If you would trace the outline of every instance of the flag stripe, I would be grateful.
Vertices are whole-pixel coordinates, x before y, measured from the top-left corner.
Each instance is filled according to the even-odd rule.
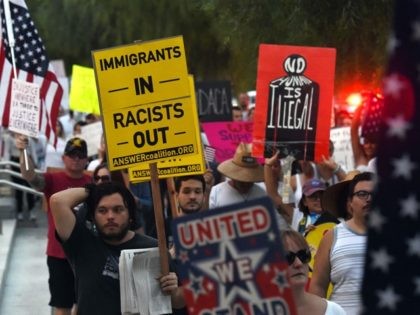
[[[15,46],[15,56],[17,72],[17,78],[24,81],[37,83],[40,87],[40,96],[41,100],[40,105],[40,132],[46,135],[51,143],[56,144],[55,126],[63,94],[63,90],[46,55],[45,48],[31,19],[26,5],[23,0],[10,0],[10,10],[16,43]],[[1,20],[2,31],[0,35],[0,113],[2,116],[2,126],[7,127],[9,123],[9,119],[13,73],[13,69],[8,42],[6,26],[4,19],[3,0],[0,0]]]

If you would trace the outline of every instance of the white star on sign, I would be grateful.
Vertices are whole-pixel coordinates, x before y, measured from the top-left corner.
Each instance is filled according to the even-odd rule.
[[[382,225],[386,222],[386,218],[385,217],[381,215],[380,211],[376,208],[369,213],[368,218],[368,226],[378,231],[379,233],[382,229]]]
[[[272,280],[270,281],[274,284],[279,288],[280,293],[283,293],[285,288],[288,288],[289,286],[288,279],[287,281],[287,276],[285,271],[280,271],[275,268],[275,274]]]
[[[401,215],[410,217],[414,219],[417,218],[419,207],[420,209],[420,203],[416,201],[416,196],[412,194],[407,198],[403,200],[400,201],[401,207],[402,207],[401,211]]]
[[[389,286],[384,290],[378,290],[377,294],[379,299],[378,306],[381,308],[387,308],[393,311],[394,310],[396,309],[396,305],[401,299],[401,297],[395,293],[393,287]]]
[[[388,123],[389,128],[387,132],[388,137],[396,136],[401,139],[404,139],[407,131],[411,126],[403,117],[402,115],[398,115],[397,117],[387,120],[387,125]]]
[[[416,168],[416,164],[411,161],[409,156],[406,154],[401,157],[402,158],[394,159],[393,159],[391,163],[393,164],[394,169],[393,173],[394,177],[403,177],[407,180],[410,180],[412,175],[413,170]]]
[[[389,266],[394,260],[394,258],[387,253],[386,249],[382,248],[381,249],[377,251],[373,251],[371,254],[372,261],[371,263],[371,267],[377,269],[375,268],[381,269],[386,274],[389,270]]]
[[[402,91],[404,87],[404,83],[399,79],[397,74],[393,74],[384,78],[384,94],[388,96],[391,96],[395,98],[399,98]]]
[[[407,241],[408,249],[408,253],[412,255],[416,255],[420,257],[420,234],[417,234],[415,237],[408,240]]]
[[[203,286],[204,277],[202,276],[200,276],[196,277],[193,273],[189,272],[189,277],[190,283],[185,287],[192,292],[194,301],[201,295],[207,294]]]
[[[219,307],[228,308],[234,300],[237,295],[241,297],[250,303],[259,301],[261,297],[257,291],[255,285],[253,278],[241,280],[242,284],[235,285],[227,292],[225,283],[227,279],[221,279],[221,275],[227,277],[228,270],[224,274],[218,273],[215,267],[218,266],[229,263],[234,263],[240,259],[249,259],[252,271],[254,274],[266,251],[262,249],[244,252],[238,252],[234,244],[230,241],[225,241],[220,244],[219,248],[219,252],[216,257],[196,262],[195,266],[212,279],[219,285],[218,295],[220,299]],[[228,252],[234,259],[230,261],[227,261],[226,257]]]

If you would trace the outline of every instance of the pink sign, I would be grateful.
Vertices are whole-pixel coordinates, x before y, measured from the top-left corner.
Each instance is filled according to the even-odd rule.
[[[224,122],[215,122],[203,123],[201,124],[209,142],[212,147],[216,148],[216,161],[220,163],[228,159],[232,158],[240,142],[248,143],[252,143],[252,138],[253,122],[238,122],[226,121]]]

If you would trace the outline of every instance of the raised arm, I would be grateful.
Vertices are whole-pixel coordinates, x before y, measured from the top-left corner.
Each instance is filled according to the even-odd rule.
[[[54,194],[50,197],[50,205],[57,232],[61,239],[65,241],[69,238],[74,228],[76,222],[76,218],[73,212],[73,208],[84,201],[87,198],[88,194],[85,188],[71,188],[58,192]]]
[[[264,169],[264,180],[266,188],[267,193],[278,210],[279,212],[290,225],[293,215],[293,207],[287,204],[284,204],[282,197],[278,192],[278,179],[274,172],[278,172],[278,169],[273,169],[273,165],[274,166],[279,163],[279,152],[276,152],[273,156],[265,160]]]
[[[309,292],[317,295],[323,298],[326,298],[328,286],[330,282],[331,267],[330,260],[330,253],[333,240],[334,232],[332,228],[325,235],[322,239],[319,246],[314,258],[314,267],[312,277],[310,284]]]
[[[35,165],[30,155],[26,154],[27,158],[26,160],[24,150],[28,148],[28,142],[29,142],[28,138],[24,135],[19,134],[15,136],[15,146],[19,149],[20,153],[20,167],[21,173],[24,179],[27,180],[30,185],[37,190],[43,191],[45,184],[45,180],[43,175],[35,172]]]
[[[355,164],[356,167],[360,165],[367,165],[368,161],[366,156],[364,152],[362,144],[360,143],[359,128],[361,124],[361,115],[363,108],[362,106],[359,106],[356,110],[353,117],[351,127],[351,141],[354,158]]]

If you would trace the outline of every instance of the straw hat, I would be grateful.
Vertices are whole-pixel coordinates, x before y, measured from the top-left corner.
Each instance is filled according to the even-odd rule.
[[[256,158],[251,156],[251,150],[250,145],[241,142],[238,146],[234,155],[232,159],[225,160],[225,161],[218,165],[217,170],[224,175],[234,180],[245,182],[260,182],[264,180],[264,171],[263,166],[259,164]]]
[[[347,204],[348,188],[351,181],[356,175],[360,174],[360,171],[355,170],[347,173],[347,174],[344,180],[327,188],[324,192],[322,198],[321,202],[323,210],[329,212],[337,218],[345,218],[348,216],[347,211]]]

